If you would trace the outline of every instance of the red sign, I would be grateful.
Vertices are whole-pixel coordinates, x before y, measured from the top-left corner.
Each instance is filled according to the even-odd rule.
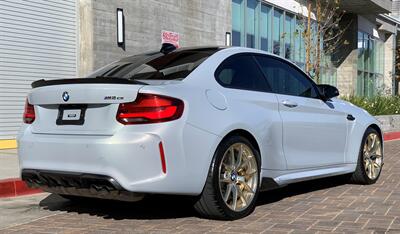
[[[177,48],[179,48],[179,43],[180,37],[179,33],[177,33],[175,32],[162,30],[161,37],[162,41],[162,45],[164,43],[168,43],[172,44]]]

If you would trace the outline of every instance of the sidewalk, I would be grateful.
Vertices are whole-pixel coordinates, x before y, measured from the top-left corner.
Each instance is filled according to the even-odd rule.
[[[0,150],[0,180],[12,178],[18,178],[20,177],[19,172],[19,164],[17,156],[17,150],[15,149],[2,149],[4,150]]]
[[[0,152],[0,198],[5,197],[10,197],[31,194],[41,192],[41,190],[29,188],[20,178],[19,163],[17,155],[17,149],[2,149]]]

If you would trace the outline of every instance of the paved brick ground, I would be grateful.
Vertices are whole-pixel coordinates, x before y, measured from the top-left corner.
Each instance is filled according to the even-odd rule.
[[[261,194],[255,212],[251,215],[241,220],[230,222],[208,220],[197,218],[191,207],[191,201],[184,198],[174,197],[153,197],[142,202],[130,204],[117,202],[86,202],[74,204],[52,194],[40,202],[40,208],[54,214],[53,215],[0,231],[2,233],[205,233],[225,233],[229,232],[252,233],[375,233],[400,233],[400,159],[400,141],[386,143],[385,167],[382,176],[377,184],[370,186],[365,186],[346,184],[342,177],[331,178],[292,185],[278,190]]]

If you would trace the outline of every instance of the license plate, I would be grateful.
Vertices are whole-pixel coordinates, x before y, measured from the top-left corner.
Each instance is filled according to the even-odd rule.
[[[60,105],[59,108],[58,116],[56,122],[57,125],[83,125],[84,123],[85,117],[85,113],[87,106],[88,105]]]

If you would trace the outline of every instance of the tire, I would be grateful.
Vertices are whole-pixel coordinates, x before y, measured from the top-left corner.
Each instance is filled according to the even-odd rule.
[[[364,134],[358,157],[358,160],[355,172],[351,175],[350,182],[352,183],[365,185],[374,184],[379,178],[382,170],[383,162],[383,143],[380,134],[373,128],[369,127]],[[373,139],[375,139],[375,143],[373,143]],[[379,168],[376,167],[379,166]]]
[[[253,212],[259,192],[260,176],[260,154],[248,140],[242,136],[234,135],[223,140],[218,147],[214,155],[208,174],[206,181],[205,186],[199,199],[194,206],[199,215],[205,218],[224,220],[235,220],[246,216]],[[236,193],[236,203],[233,201]],[[241,161],[238,160],[240,156]]]

